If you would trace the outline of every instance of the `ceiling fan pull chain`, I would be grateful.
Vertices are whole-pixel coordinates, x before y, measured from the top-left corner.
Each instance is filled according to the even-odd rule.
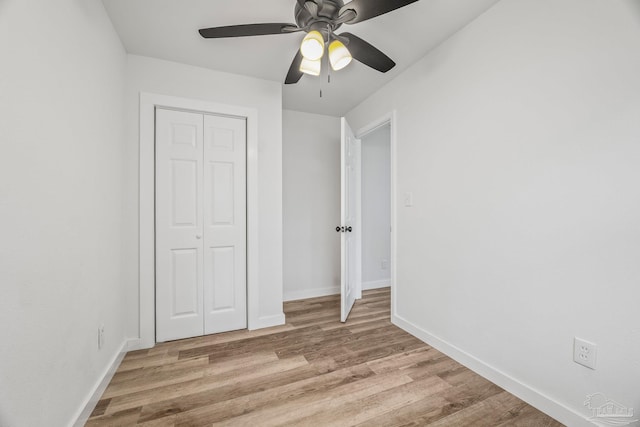
[[[331,69],[328,51],[327,53],[326,58],[327,71],[328,83],[329,85],[331,82]],[[329,24],[327,24],[327,29],[328,33],[327,40],[327,51],[331,43],[331,39],[332,33],[331,28]]]

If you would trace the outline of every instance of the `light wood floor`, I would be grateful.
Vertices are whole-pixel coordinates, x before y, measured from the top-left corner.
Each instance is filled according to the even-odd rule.
[[[241,331],[159,344],[152,349],[128,353],[89,420],[88,426],[124,426],[128,425],[181,426],[223,425],[260,427],[276,425],[301,426],[562,426],[557,422],[393,325],[389,321],[389,291],[385,289],[366,292],[364,298],[357,302],[347,323],[339,323],[339,298],[334,296],[285,303],[287,325],[255,331]]]

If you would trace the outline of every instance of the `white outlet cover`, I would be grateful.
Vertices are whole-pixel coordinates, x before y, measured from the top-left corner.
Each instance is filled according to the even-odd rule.
[[[582,339],[574,336],[574,362],[575,362],[588,368],[595,370],[596,368],[597,345],[596,344]]]

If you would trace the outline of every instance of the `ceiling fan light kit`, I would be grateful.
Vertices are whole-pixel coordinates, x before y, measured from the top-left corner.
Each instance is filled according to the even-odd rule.
[[[300,66],[300,71],[306,74],[314,76],[319,76],[321,71],[321,59],[311,60],[303,57]]]
[[[324,39],[322,35],[319,31],[313,30],[308,33],[304,38],[301,44],[300,50],[304,58],[313,61],[318,60],[323,57],[324,51]]]
[[[343,24],[355,24],[379,16],[408,5],[419,0],[353,0],[345,4],[343,0],[296,0],[294,12],[296,24],[282,23],[248,24],[209,28],[198,30],[203,38],[221,38],[293,33],[303,31],[307,33],[303,39],[285,78],[285,84],[297,83],[304,73],[315,76],[320,75],[321,63],[325,48],[325,40],[329,41],[328,48],[329,61],[333,70],[337,71],[343,69],[354,59],[384,74],[395,66],[395,62],[382,52],[367,42],[348,32],[334,34]]]
[[[319,31],[313,30],[308,33],[302,41],[300,51],[303,57],[299,70],[304,73],[315,76],[319,76],[321,72],[321,59],[324,55],[325,45],[324,39],[322,35]],[[333,70],[336,71],[340,70],[347,66],[352,61],[352,56],[344,44],[340,41],[336,39],[329,43],[328,49],[329,61]]]
[[[352,55],[346,47],[340,40],[335,40],[330,43],[329,48],[329,57],[332,69],[335,71],[338,71],[346,67],[352,60]]]

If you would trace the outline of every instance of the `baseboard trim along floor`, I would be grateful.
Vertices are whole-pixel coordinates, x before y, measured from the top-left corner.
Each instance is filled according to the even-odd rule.
[[[87,398],[79,413],[75,419],[74,427],[83,427],[86,423],[91,415],[100,399],[127,353],[128,346],[128,342],[124,341],[112,359],[111,363],[107,367],[103,374],[94,387],[92,393]]]
[[[87,427],[140,424],[206,426],[219,423],[226,425],[390,426],[409,425],[440,427],[455,425],[489,425],[501,427],[520,425],[561,427],[557,421],[390,322],[390,289],[363,291],[363,298],[357,301],[346,323],[340,323],[340,296],[336,295],[284,303],[286,324],[265,329],[236,331],[158,344],[152,348],[127,353],[87,422]]]
[[[391,316],[391,322],[395,325],[450,357],[466,367],[497,385],[531,405],[567,425],[572,426],[594,426],[586,418],[534,389],[465,352],[453,345],[420,328],[399,316]]]

